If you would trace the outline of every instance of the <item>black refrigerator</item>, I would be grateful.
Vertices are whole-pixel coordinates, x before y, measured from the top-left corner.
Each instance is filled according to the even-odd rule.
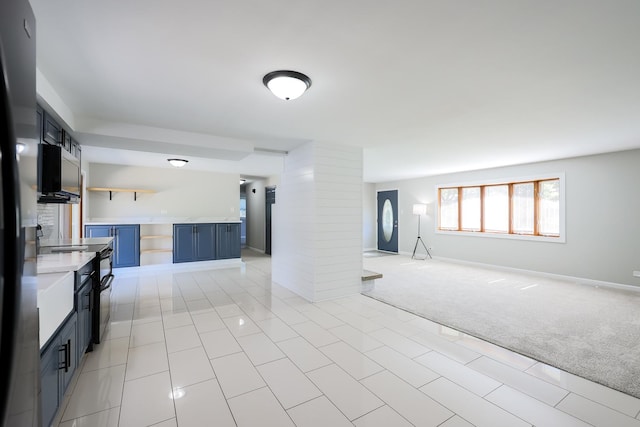
[[[37,171],[37,146],[39,135],[36,107],[36,48],[35,19],[28,0],[0,0],[0,183],[2,190],[0,197],[0,426],[39,426],[39,351],[37,299],[35,230],[37,223],[36,187]]]

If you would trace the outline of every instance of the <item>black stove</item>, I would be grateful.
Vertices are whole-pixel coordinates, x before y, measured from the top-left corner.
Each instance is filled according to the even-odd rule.
[[[88,251],[96,251],[96,256],[94,259],[95,271],[99,272],[99,276],[94,285],[94,307],[92,315],[93,319],[92,323],[93,327],[93,343],[98,344],[102,341],[110,316],[110,309],[111,287],[114,277],[112,270],[112,264],[113,250],[110,244],[97,247],[100,245],[89,245]]]

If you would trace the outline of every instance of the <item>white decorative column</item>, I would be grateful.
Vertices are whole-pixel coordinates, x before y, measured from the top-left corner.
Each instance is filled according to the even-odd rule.
[[[319,301],[359,293],[361,288],[362,262],[362,148],[311,142],[289,152],[284,163],[284,171],[276,191],[276,201],[272,213],[272,280],[310,301]]]

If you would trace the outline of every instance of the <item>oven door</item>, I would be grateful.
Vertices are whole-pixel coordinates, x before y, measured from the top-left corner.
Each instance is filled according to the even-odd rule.
[[[109,248],[99,253],[99,281],[94,292],[94,305],[95,309],[94,313],[93,322],[94,327],[93,332],[94,343],[99,344],[103,339],[106,327],[108,323],[110,315],[110,309],[111,287],[114,277],[112,273],[112,258],[113,250]]]
[[[101,281],[99,296],[100,300],[99,305],[99,329],[98,342],[102,341],[110,316],[110,303],[111,293],[112,287],[111,287],[114,277],[111,273],[107,276]]]
[[[99,269],[101,285],[102,287],[102,283],[107,277],[112,275],[112,261],[113,249],[109,247],[109,248],[105,250],[99,254],[100,258],[100,262]]]

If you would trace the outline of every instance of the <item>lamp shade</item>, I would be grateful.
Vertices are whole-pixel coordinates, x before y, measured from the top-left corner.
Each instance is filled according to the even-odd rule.
[[[277,71],[271,72],[264,76],[263,83],[274,95],[283,100],[292,100],[301,96],[311,85],[311,81],[309,77],[299,72],[286,70]]]
[[[413,214],[416,215],[426,215],[427,209],[427,205],[425,204],[414,204],[413,207]]]

